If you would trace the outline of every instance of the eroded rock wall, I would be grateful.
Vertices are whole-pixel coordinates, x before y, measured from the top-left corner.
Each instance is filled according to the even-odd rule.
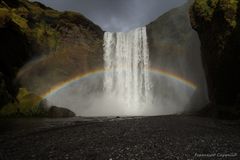
[[[150,55],[151,66],[155,68],[159,68],[170,72],[180,77],[190,81],[195,84],[197,88],[194,95],[190,98],[191,100],[185,110],[197,110],[202,107],[208,103],[208,99],[205,75],[202,64],[201,59],[200,43],[199,38],[196,32],[192,29],[189,16],[189,9],[193,2],[194,1],[189,1],[185,5],[171,10],[154,21],[147,26]]]
[[[240,114],[240,53],[239,55],[240,47],[240,23],[239,12],[240,14],[239,6],[240,4],[238,0],[196,0],[193,5],[190,11],[192,27],[198,32],[200,39],[201,43],[202,57],[207,78],[210,101],[211,102],[208,107],[211,111],[210,113],[222,118],[239,118]]]

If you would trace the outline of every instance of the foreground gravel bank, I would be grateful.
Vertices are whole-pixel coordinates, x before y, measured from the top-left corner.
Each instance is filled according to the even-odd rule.
[[[240,122],[225,121],[189,116],[163,116],[161,117],[139,117],[117,118],[110,117],[106,118],[80,118],[80,117],[69,119],[23,119],[1,120],[0,125],[1,130],[0,135],[0,159],[5,160],[56,160],[69,159],[84,160],[105,159],[109,160],[122,159],[167,159],[171,160],[178,159],[184,160],[199,159],[240,159]]]

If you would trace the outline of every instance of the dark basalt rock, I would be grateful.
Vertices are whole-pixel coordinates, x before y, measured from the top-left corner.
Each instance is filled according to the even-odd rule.
[[[17,25],[10,21],[9,22],[4,25],[5,26],[0,27],[0,72],[1,74],[0,79],[1,83],[0,92],[5,93],[1,95],[1,98],[0,107],[11,101],[8,100],[13,100],[17,94],[19,85],[15,80],[16,75],[19,68],[24,65],[24,64],[31,56],[31,49],[28,45],[27,37],[22,33],[20,29]]]
[[[0,0],[0,3],[4,3],[8,6],[12,8],[20,7],[19,6],[20,4],[18,0]]]
[[[2,106],[6,104],[12,100],[12,96],[9,94],[5,81],[3,74],[0,72],[0,101],[1,99],[0,104],[0,106]]]
[[[219,0],[210,2],[205,0],[196,0],[190,11],[192,26],[198,33],[200,38],[201,42],[202,57],[207,78],[210,101],[210,103],[207,108],[214,108],[212,112],[207,112],[221,118],[234,119],[240,118],[240,105],[239,101],[240,89],[240,56],[239,52],[240,48],[240,18],[239,16],[240,12],[239,8],[240,3],[237,4],[238,1],[229,1]],[[206,14],[208,10],[209,14]]]
[[[53,106],[51,107],[50,107],[47,113],[47,117],[54,118],[63,118],[74,117],[76,116],[75,113],[68,109],[64,108],[56,107],[57,106]]]

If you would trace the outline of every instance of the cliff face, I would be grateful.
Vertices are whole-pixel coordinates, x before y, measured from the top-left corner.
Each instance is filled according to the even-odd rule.
[[[201,42],[202,57],[207,78],[209,93],[211,104],[209,104],[209,108],[213,110],[213,113],[220,117],[225,118],[238,118],[240,115],[240,58],[239,49],[240,51],[240,29],[239,6],[240,4],[238,0],[196,0],[190,11],[191,15],[191,19],[192,27],[198,32]]]
[[[39,85],[41,91],[59,82],[72,75],[89,70],[102,65],[103,54],[102,47],[103,31],[97,26],[79,14],[70,12],[58,12],[39,3],[35,2],[30,2],[26,0],[17,0],[13,1],[7,0],[0,0],[0,73],[0,107],[15,99],[19,86],[25,87],[34,92]],[[63,63],[68,63],[67,67],[63,69]],[[70,69],[78,66],[79,71]],[[38,59],[33,62],[32,59]]]
[[[206,87],[205,75],[203,69],[201,59],[200,42],[197,34],[192,28],[190,23],[189,14],[189,9],[193,1],[189,1],[189,2],[182,6],[171,10],[154,21],[147,26],[147,31],[149,44],[150,54],[150,59],[152,67],[164,69],[173,73],[175,73],[181,77],[190,81],[194,83],[197,87],[195,94],[191,99],[191,102],[189,102],[188,107],[191,107],[191,110],[196,110],[205,105],[208,101]]]

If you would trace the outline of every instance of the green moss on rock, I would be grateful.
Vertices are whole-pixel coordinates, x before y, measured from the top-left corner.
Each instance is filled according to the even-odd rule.
[[[55,50],[58,44],[57,38],[58,40],[59,38],[59,32],[58,32],[53,24],[60,15],[61,13],[54,10],[43,5],[40,5],[40,3],[30,3],[29,1],[25,0],[17,0],[19,1],[19,5],[18,7],[14,7],[6,6],[7,4],[6,3],[4,8],[0,8],[0,27],[4,27],[4,25],[10,21],[11,21],[17,25],[18,25],[20,30],[29,37],[30,40],[34,40],[39,49],[50,50],[48,51]]]
[[[211,21],[212,18],[215,10],[217,6],[218,0],[210,0],[212,1],[206,0],[196,0],[194,6],[194,8],[199,15],[200,16],[205,20],[207,21]]]
[[[206,21],[211,21],[215,13],[220,12],[222,13],[226,22],[232,27],[236,27],[237,23],[237,14],[238,4],[238,0],[196,0],[193,6],[193,8],[198,15],[198,16],[202,18]]]
[[[0,26],[4,25],[6,22],[7,21],[9,20],[10,15],[10,11],[8,9],[4,8],[0,8]]]
[[[223,10],[225,20],[228,22],[231,27],[235,28],[237,24],[237,16],[238,4],[238,0],[220,0],[219,4],[221,9],[222,9],[222,12]]]
[[[42,100],[42,98],[41,97],[29,92],[28,91],[28,90],[24,88],[20,88],[17,97],[17,101],[12,103],[10,103],[3,107],[0,111],[0,116],[3,117],[23,116],[27,117],[36,116],[44,116],[45,114],[45,113],[44,109],[39,107],[39,105]]]

